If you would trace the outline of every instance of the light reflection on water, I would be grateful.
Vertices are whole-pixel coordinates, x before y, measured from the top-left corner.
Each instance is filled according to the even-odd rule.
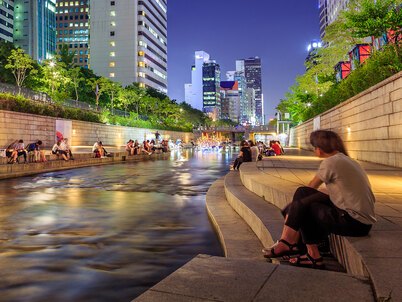
[[[189,151],[173,153],[169,160],[138,162],[78,169],[4,181],[0,181],[0,301],[129,301],[200,253],[215,255],[222,255],[220,246],[208,220],[205,208],[205,194],[212,182],[226,173],[232,157],[232,153],[206,152],[193,152]]]

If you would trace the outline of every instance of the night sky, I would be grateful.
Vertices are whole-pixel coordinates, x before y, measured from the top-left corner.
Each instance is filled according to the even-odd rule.
[[[311,40],[319,38],[319,19],[318,0],[168,0],[168,57],[169,97],[180,102],[184,100],[184,83],[191,83],[191,66],[194,62],[194,51],[203,50],[210,54],[211,58],[221,65],[222,80],[226,80],[226,71],[235,70],[235,60],[258,56],[262,59],[262,81],[264,97],[264,107],[267,120],[273,116],[277,105],[294,82],[296,76],[304,73],[304,61],[307,55],[307,47]]]

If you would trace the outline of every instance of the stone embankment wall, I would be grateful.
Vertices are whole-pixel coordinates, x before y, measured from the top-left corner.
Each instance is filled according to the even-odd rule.
[[[50,149],[55,142],[57,129],[62,125],[64,135],[69,138],[71,146],[92,146],[96,140],[101,140],[105,145],[112,146],[124,146],[129,139],[138,139],[141,143],[145,139],[151,139],[155,138],[156,129],[148,129],[109,125],[79,121],[58,119],[51,117],[42,116],[16,112],[4,111],[0,110],[0,148],[4,148],[13,141],[17,139],[23,139],[25,143],[33,142],[36,140],[41,139],[44,143],[45,148]],[[183,142],[189,142],[193,137],[193,133],[189,132],[181,132],[162,130],[158,130],[164,139],[171,139],[175,141],[180,138]]]
[[[290,145],[305,149],[312,149],[309,140],[309,135],[313,130],[322,129],[329,129],[338,133],[344,141],[351,157],[360,160],[398,167],[402,167],[402,71],[378,84],[316,117],[292,129],[290,137]]]

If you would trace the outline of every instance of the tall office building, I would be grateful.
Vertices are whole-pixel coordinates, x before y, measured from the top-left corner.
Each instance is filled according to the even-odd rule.
[[[346,9],[349,2],[349,0],[319,0],[320,22],[320,35],[321,39],[324,37],[325,33],[325,28],[337,19],[338,16],[341,11]]]
[[[14,41],[15,45],[20,47],[35,60],[40,61],[52,58],[56,51],[56,18],[55,14],[56,10],[56,0],[32,0],[28,1],[24,0],[14,0]]]
[[[0,41],[14,42],[13,41],[13,30],[14,24],[13,20],[14,10],[14,0],[2,0],[4,1],[0,1]]]
[[[237,81],[220,81],[221,107],[221,119],[229,119],[236,122],[240,122],[240,103],[239,90],[239,86]]]
[[[203,110],[211,119],[215,121],[221,119],[221,110],[220,87],[220,65],[213,61],[209,61],[203,64],[202,72],[203,94]]]
[[[255,107],[255,123],[259,125],[264,124],[264,111],[263,104],[262,83],[261,60],[258,56],[253,58],[245,59],[244,62],[244,73],[246,80],[247,84],[247,88],[251,88],[254,89],[255,95],[255,101],[254,99]]]
[[[73,61],[74,65],[88,68],[89,46],[89,0],[71,1],[57,0],[56,5],[56,17],[57,39],[57,51],[59,52],[60,47],[67,44],[70,54],[75,54]]]
[[[142,87],[151,87],[167,94],[167,0],[149,0],[145,1],[121,0],[112,1],[108,0],[96,0],[90,2],[90,65],[96,74],[101,75],[126,85],[136,82]]]
[[[195,51],[195,64],[191,68],[191,83],[185,84],[185,98],[186,102],[190,104],[194,108],[199,110],[203,110],[203,64],[209,61],[210,55],[203,51]]]

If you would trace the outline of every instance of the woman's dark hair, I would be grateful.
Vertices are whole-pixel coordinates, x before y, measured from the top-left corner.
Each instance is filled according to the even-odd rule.
[[[344,144],[342,140],[338,134],[332,131],[328,130],[319,130],[312,132],[310,136],[310,142],[313,147],[317,147],[321,149],[323,152],[327,153],[331,153],[335,151],[341,152],[347,156],[349,156],[344,146]]]
[[[246,146],[247,142],[248,141],[242,140],[240,144],[241,147]]]

